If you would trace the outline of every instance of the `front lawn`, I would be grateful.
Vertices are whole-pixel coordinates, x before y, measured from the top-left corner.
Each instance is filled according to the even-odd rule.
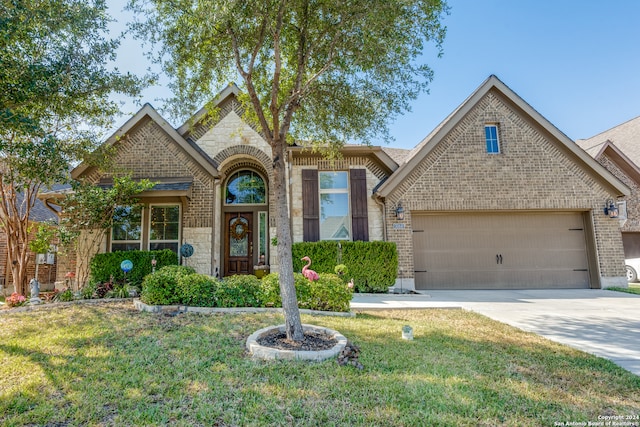
[[[609,362],[466,311],[458,310],[426,310],[371,312],[348,318],[303,315],[303,321],[338,330],[361,349],[360,360],[365,369],[338,366],[335,360],[318,363],[253,361],[245,356],[244,346],[247,336],[259,328],[283,322],[279,314],[208,315],[186,314],[175,316],[135,312],[130,302],[91,305],[73,305],[22,313],[4,311],[0,316],[0,425],[130,425],[231,426],[235,425],[392,426],[436,425],[457,426],[535,426],[566,422],[597,422],[600,416],[640,414],[640,378]],[[411,324],[415,340],[401,340],[402,325]]]
[[[622,292],[640,295],[640,283],[629,283],[627,288],[618,287],[614,287],[606,288],[609,290]]]

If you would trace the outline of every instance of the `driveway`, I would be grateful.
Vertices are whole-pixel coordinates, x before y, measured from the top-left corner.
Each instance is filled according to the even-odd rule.
[[[610,360],[635,374],[640,376],[640,296],[607,290],[475,290],[471,291],[424,291],[421,295],[371,294],[354,294],[351,306],[352,310],[367,309],[461,308],[482,314],[493,319]]]

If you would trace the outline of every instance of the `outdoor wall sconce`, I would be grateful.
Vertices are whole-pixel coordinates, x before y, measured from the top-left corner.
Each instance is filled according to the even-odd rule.
[[[614,202],[613,200],[610,200],[606,202],[604,210],[604,214],[613,219],[618,218],[619,214],[619,212],[618,208]]]
[[[404,209],[400,201],[398,203],[395,210],[396,218],[399,220],[404,220]]]

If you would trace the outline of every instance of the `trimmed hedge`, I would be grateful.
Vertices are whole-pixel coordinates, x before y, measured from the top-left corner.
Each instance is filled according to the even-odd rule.
[[[141,300],[146,304],[157,305],[183,304],[191,306],[210,307],[282,307],[278,277],[276,273],[269,274],[261,280],[252,275],[240,275],[225,277],[222,281],[206,275],[195,273],[192,267],[176,266],[166,266],[145,277],[142,286]],[[337,275],[322,273],[318,281],[311,282],[299,273],[294,273],[296,292],[299,308],[316,310],[349,312],[352,291]]]
[[[349,273],[342,278],[347,282],[353,277],[356,292],[388,292],[388,287],[393,286],[397,277],[398,263],[398,257],[395,243],[379,241],[363,242],[359,241],[353,242],[320,241],[318,242],[299,242],[293,244],[292,249],[294,271],[300,271],[306,263],[300,259],[305,256],[309,256],[312,261],[311,269],[319,273],[334,273],[335,265],[344,264],[348,269]]]
[[[191,306],[204,307],[211,307],[215,305],[216,297],[215,297],[220,281],[212,277],[203,274],[194,273],[179,276],[176,285],[176,290],[178,297],[180,303]]]
[[[129,259],[133,264],[133,269],[127,274],[126,278],[128,283],[133,286],[140,286],[146,276],[152,272],[152,267],[151,263],[152,259],[156,258],[156,270],[166,266],[178,264],[178,257],[173,251],[167,249],[158,251],[120,251],[96,254],[91,261],[90,266],[90,282],[98,283],[111,281],[111,275],[115,281],[119,281],[124,280],[124,274],[120,267],[122,261]]]
[[[341,278],[334,274],[326,273],[319,273],[320,277],[318,281],[311,282],[299,273],[294,273],[294,280],[299,308],[325,311],[348,312],[350,308],[350,302],[352,298],[352,292],[346,285]],[[265,306],[282,307],[280,295],[279,278],[277,273],[271,273],[262,279],[263,295]]]
[[[223,278],[215,293],[215,298],[217,306],[222,307],[262,307],[262,281],[253,275],[235,275]]]
[[[142,286],[141,299],[144,303],[154,305],[168,305],[181,303],[182,294],[178,292],[178,283],[183,276],[192,275],[196,272],[192,267],[174,265],[172,266],[166,266],[159,269],[155,272],[147,275],[142,282]],[[187,286],[190,284],[186,283],[182,286]]]

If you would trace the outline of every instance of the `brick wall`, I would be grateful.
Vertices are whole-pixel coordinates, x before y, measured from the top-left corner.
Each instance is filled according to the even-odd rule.
[[[404,181],[389,196],[386,201],[388,240],[396,242],[398,248],[401,277],[413,278],[413,260],[411,212],[551,210],[594,211],[594,224],[601,277],[624,277],[623,255],[620,230],[617,223],[600,214],[603,204],[611,195],[603,183],[586,171],[579,160],[541,127],[524,115],[497,91],[489,91],[431,151]],[[486,123],[498,123],[501,154],[486,154],[484,127]],[[395,218],[394,207],[400,200],[405,209],[404,229],[393,228],[393,223],[402,223]]]
[[[640,232],[640,188],[637,182],[629,177],[611,158],[605,154],[598,159],[598,162],[614,175],[617,178],[625,184],[631,189],[631,194],[623,199],[627,202],[627,220],[622,228],[622,232]]]

